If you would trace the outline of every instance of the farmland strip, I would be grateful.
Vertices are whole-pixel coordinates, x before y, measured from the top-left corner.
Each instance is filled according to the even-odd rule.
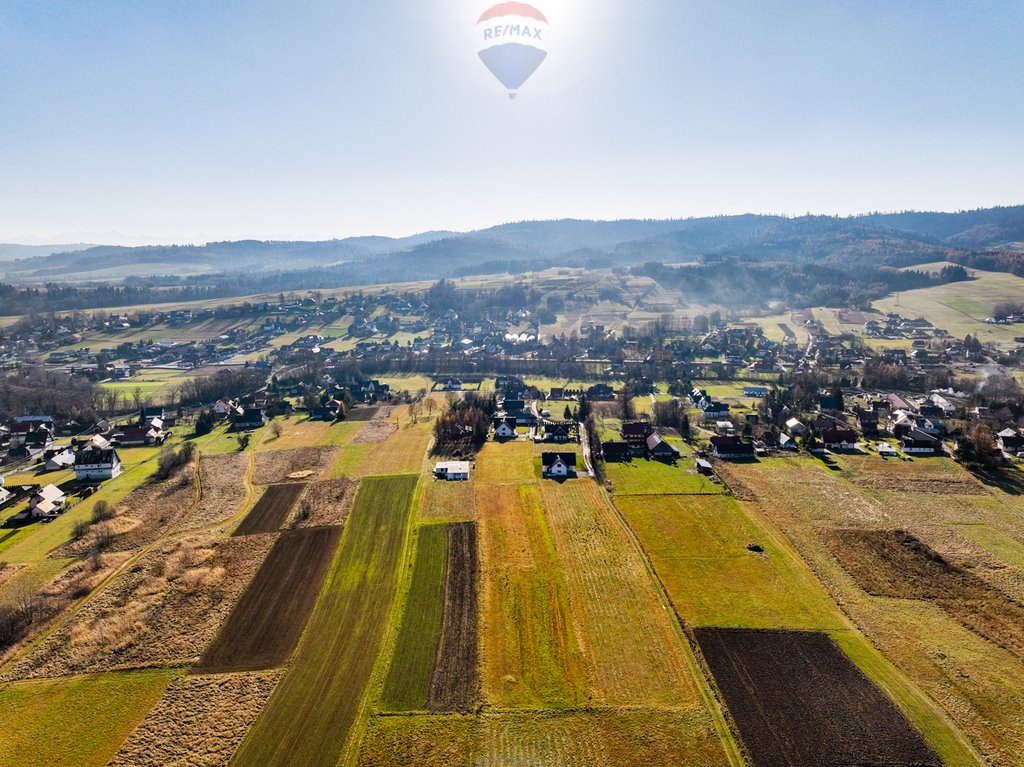
[[[339,554],[292,666],[231,763],[240,766],[304,765],[334,767],[345,749],[349,731],[359,713],[363,695],[381,647],[389,613],[398,585],[398,568],[404,547],[418,475],[367,478],[361,485],[353,512],[348,519]]]
[[[901,767],[941,765],[941,761],[893,703],[862,673],[824,633],[735,629],[700,628],[695,631],[700,648],[731,711],[755,766],[828,767],[857,764]]]
[[[265,492],[233,534],[238,536],[277,532],[287,517],[292,507],[307,487],[303,482],[268,486]]]
[[[478,569],[476,526],[472,522],[448,525],[447,566],[444,589],[444,609],[438,653],[428,700],[428,708],[433,711],[469,711],[474,704],[478,687],[477,668],[477,635],[478,613],[476,581]]]
[[[394,657],[383,693],[383,701],[386,708],[395,711],[425,710],[431,687],[441,634],[449,535],[447,525],[435,525],[419,528],[414,571]]]
[[[341,534],[341,528],[310,528],[281,533],[265,561],[214,641],[204,654],[196,668],[197,674],[274,668],[286,662],[297,644],[320,590]]]

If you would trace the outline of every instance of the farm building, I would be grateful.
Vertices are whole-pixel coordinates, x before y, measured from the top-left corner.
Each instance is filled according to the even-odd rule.
[[[73,467],[75,462],[75,457],[73,452],[69,449],[65,449],[55,454],[48,459],[45,465],[46,471],[59,471]]]
[[[701,458],[696,458],[696,467],[698,472],[703,475],[710,476],[714,474],[713,467],[711,463],[706,460]]]
[[[1011,455],[1017,455],[1024,450],[1024,436],[1012,429],[1008,428],[1000,432],[997,436],[997,443],[1002,451]]]
[[[643,422],[635,422],[622,424],[621,433],[624,441],[630,445],[635,455],[643,455],[646,451],[646,440],[654,432],[649,423]]]
[[[753,444],[742,440],[738,437],[732,436],[717,436],[710,439],[712,449],[712,453],[716,458],[725,459],[743,459],[752,458],[756,455]]]
[[[470,469],[470,465],[468,461],[449,461],[445,462],[439,462],[435,465],[434,472],[434,478],[449,481],[465,481],[469,479]]]
[[[116,450],[111,444],[101,437],[96,437],[76,452],[74,467],[76,477],[79,481],[86,480],[108,480],[118,476],[122,473],[122,466]]]
[[[542,455],[542,473],[545,478],[566,478],[577,476],[576,465],[577,458],[576,453],[545,452]]]
[[[493,418],[494,440],[502,440],[513,439],[517,436],[516,427],[516,421],[515,417],[498,417]]]
[[[239,431],[247,431],[262,428],[266,423],[266,418],[262,408],[256,407],[245,407],[240,414],[235,415],[232,420],[232,429]]]
[[[786,421],[785,426],[786,432],[792,436],[799,436],[805,433],[806,428],[800,420],[794,417]]]
[[[673,463],[677,461],[681,456],[680,451],[657,434],[652,433],[647,439],[646,444],[649,455],[656,460]]]
[[[129,427],[118,430],[111,435],[111,442],[122,447],[149,446],[159,445],[164,442],[165,436],[161,428],[152,426]]]
[[[746,386],[743,390],[744,397],[755,398],[762,398],[767,396],[768,388],[759,386]]]

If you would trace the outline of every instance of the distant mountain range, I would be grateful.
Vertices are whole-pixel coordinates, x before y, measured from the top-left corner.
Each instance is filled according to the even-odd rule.
[[[0,245],[0,268],[5,282],[16,284],[69,283],[127,281],[159,283],[161,277],[198,283],[215,276],[312,273],[321,276],[333,274],[343,284],[451,276],[499,271],[520,271],[554,265],[615,266],[657,261],[667,263],[723,260],[862,263],[900,267],[944,259],[973,251],[1024,250],[1024,205],[951,213],[919,213],[869,214],[852,217],[738,215],[690,219],[599,221],[569,220],[517,222],[468,233],[437,231],[402,238],[360,237],[318,242],[235,241],[193,246],[67,246],[55,253],[55,246]]]

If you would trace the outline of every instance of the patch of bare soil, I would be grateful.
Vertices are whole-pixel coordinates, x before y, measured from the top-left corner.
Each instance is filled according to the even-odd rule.
[[[700,628],[694,630],[701,650],[724,697],[755,767],[839,767],[843,765],[887,765],[891,767],[937,767],[943,763],[898,709],[850,660],[824,633]]]
[[[1024,659],[1024,607],[974,574],[952,563],[908,532],[849,529],[839,529],[822,534],[836,559],[867,593],[882,597],[931,601],[967,628]]]
[[[110,519],[92,524],[81,538],[67,542],[50,553],[51,558],[79,558],[98,550],[110,552],[130,551],[154,542],[191,510],[196,501],[195,464],[188,464],[167,480],[159,482],[148,482],[135,489],[113,507],[114,516]]]
[[[245,480],[249,467],[250,454],[243,452],[235,452],[229,454],[199,457],[199,469],[202,497],[179,521],[175,528],[179,530],[188,530],[213,527],[229,520],[240,510],[248,495]]]
[[[283,675],[283,670],[267,672],[204,676],[188,676],[177,679],[169,685],[160,701],[130,736],[110,763],[110,767],[164,767],[168,765],[187,765],[191,767],[217,767],[227,765],[242,739],[259,714]]]
[[[389,406],[367,406],[365,407],[357,407],[349,411],[346,415],[345,420],[356,422],[368,421],[376,419],[380,411],[389,411]]]
[[[51,623],[62,615],[76,602],[88,595],[131,556],[125,553],[93,555],[70,566],[39,591],[22,594],[11,595],[11,604],[26,611],[27,620],[0,648],[0,664],[5,662],[48,627]],[[15,677],[5,674],[0,681]]]
[[[871,489],[899,492],[920,493],[940,495],[984,495],[985,491],[982,485],[971,478],[960,475],[934,475],[925,477],[899,476],[880,474],[867,474],[856,480],[856,484]]]
[[[391,421],[375,419],[367,422],[360,429],[351,440],[350,444],[371,444],[385,442],[397,429],[397,424]]]
[[[475,522],[448,525],[448,553],[444,589],[444,604],[441,634],[427,701],[428,711],[467,712],[474,706],[479,690],[477,641],[478,607],[477,588],[478,562],[477,532]]]
[[[233,536],[238,536],[277,532],[289,514],[296,501],[306,488],[305,483],[288,483],[267,486],[264,493],[234,532]]]
[[[320,476],[332,463],[338,451],[338,447],[305,447],[288,450],[259,451],[255,455],[255,466],[253,482],[260,485],[286,482],[290,476],[300,472],[313,472],[313,475]]]
[[[191,537],[167,541],[153,549],[94,598],[37,649],[11,669],[6,679],[59,676],[154,666],[184,665],[196,659],[214,636],[271,547],[275,536],[249,536],[238,538],[216,538],[207,534],[198,534]]]
[[[305,491],[293,509],[286,527],[293,529],[329,526],[343,526],[352,507],[358,485],[358,480],[344,478],[314,481],[308,484]]]

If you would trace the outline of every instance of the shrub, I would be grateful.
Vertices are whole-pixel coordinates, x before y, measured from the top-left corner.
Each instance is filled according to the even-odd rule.
[[[94,505],[92,512],[92,523],[94,524],[106,521],[112,519],[114,516],[114,511],[108,502],[101,500]]]

